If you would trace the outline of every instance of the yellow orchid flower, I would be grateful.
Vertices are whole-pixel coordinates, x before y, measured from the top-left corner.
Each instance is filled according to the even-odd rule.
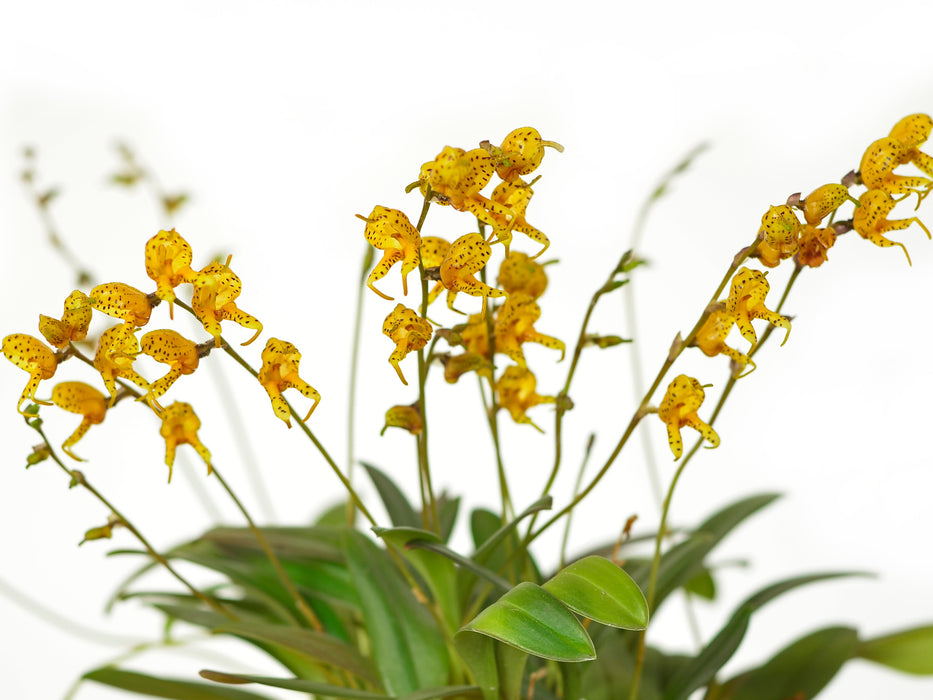
[[[113,282],[95,286],[88,296],[91,307],[107,315],[123,321],[129,326],[136,327],[141,327],[147,324],[151,314],[152,306],[147,295],[143,292],[127,284],[119,282]]]
[[[150,404],[157,403],[157,399],[163,395],[180,376],[193,373],[198,367],[200,358],[197,346],[194,342],[185,338],[175,331],[167,329],[148,332],[142,337],[140,344],[142,353],[151,357],[158,362],[169,365],[169,372],[152,383],[146,397]]]
[[[191,445],[204,461],[208,468],[208,475],[212,474],[211,456],[210,452],[200,441],[198,434],[201,424],[190,404],[182,402],[176,402],[163,409],[159,415],[162,420],[160,432],[166,443],[166,451],[165,462],[169,469],[168,483],[171,482],[175,452],[178,445],[187,444]]]
[[[106,330],[100,337],[94,360],[94,366],[101,375],[105,385],[110,395],[108,407],[114,404],[116,397],[116,378],[121,377],[127,379],[147,391],[151,388],[149,382],[132,369],[133,362],[140,351],[140,347],[131,327],[125,324],[121,324]]]
[[[399,365],[400,361],[406,357],[409,352],[422,350],[433,335],[433,329],[429,321],[418,316],[415,311],[398,303],[395,309],[384,319],[383,333],[395,343],[396,347],[389,357],[389,362],[395,369],[403,384],[408,384]]]
[[[242,291],[242,284],[238,276],[233,273],[229,266],[232,256],[228,256],[224,263],[211,263],[195,274],[193,278],[194,291],[192,299],[192,308],[207,332],[215,338],[215,347],[221,347],[221,320],[230,320],[245,328],[256,331],[253,336],[241,345],[249,345],[261,334],[263,326],[256,318],[238,308],[235,301]]]
[[[705,399],[705,392],[697,379],[680,374],[669,385],[658,411],[658,416],[667,426],[669,444],[676,462],[682,455],[683,444],[680,432],[684,426],[692,427],[702,435],[712,447],[717,447],[720,443],[719,437],[712,427],[698,418],[697,411]]]
[[[40,314],[39,319],[39,330],[48,342],[59,350],[64,350],[71,341],[80,341],[86,338],[89,326],[92,319],[92,309],[87,295],[76,289],[66,299],[64,303],[64,311],[60,320]]]
[[[770,287],[765,274],[742,266],[732,279],[730,293],[726,303],[726,310],[734,318],[735,322],[744,338],[753,344],[757,343],[757,335],[751,323],[752,319],[763,319],[775,326],[783,328],[787,331],[782,345],[787,341],[791,328],[790,320],[766,308],[764,303]]]
[[[500,266],[497,281],[498,285],[508,294],[523,292],[535,299],[539,298],[547,288],[548,280],[544,267],[534,259],[523,253],[512,251],[503,261]]]
[[[394,300],[374,287],[374,283],[383,278],[396,263],[402,262],[401,270],[403,289],[403,294],[407,296],[407,276],[413,270],[418,268],[420,261],[419,252],[422,242],[420,234],[402,211],[376,205],[368,218],[357,216],[367,222],[364,231],[365,239],[374,247],[383,251],[383,257],[368,276],[366,284],[375,293],[387,300]]]
[[[521,366],[526,365],[522,347],[525,342],[534,342],[561,351],[561,361],[565,356],[565,344],[556,338],[539,333],[535,330],[533,325],[541,315],[541,308],[529,294],[518,292],[509,296],[503,306],[497,310],[494,330],[497,353],[505,354]]]
[[[147,274],[157,285],[156,295],[159,299],[168,302],[170,318],[173,318],[173,304],[175,297],[174,289],[180,284],[191,282],[196,274],[191,267],[193,256],[191,247],[185,239],[173,229],[169,230],[161,230],[145,244],[145,265]]]
[[[52,402],[58,407],[70,412],[80,414],[83,418],[78,427],[62,445],[62,450],[69,456],[78,461],[86,461],[74,454],[71,449],[87,432],[91,425],[100,424],[104,419],[107,409],[107,398],[94,387],[82,382],[73,381],[56,384],[52,393]]]
[[[491,255],[491,250],[489,245],[479,233],[471,233],[460,237],[454,241],[440,267],[441,281],[447,289],[447,305],[449,309],[456,311],[452,306],[457,293],[461,292],[482,298],[482,308],[481,315],[485,314],[487,296],[497,298],[506,296],[505,292],[494,288],[476,279],[474,275],[485,266]]]
[[[499,405],[509,411],[511,417],[516,423],[529,424],[540,432],[544,431],[527,416],[527,410],[538,405],[555,402],[555,397],[539,395],[536,391],[536,376],[526,367],[514,365],[507,368],[496,383]]]
[[[27,334],[13,334],[5,337],[2,342],[2,352],[13,364],[29,373],[30,377],[17,403],[17,410],[22,416],[30,415],[21,410],[21,406],[27,399],[41,405],[51,405],[49,401],[39,400],[34,396],[41,380],[50,378],[54,375],[58,363],[55,354],[38,339]]]
[[[288,388],[294,388],[314,402],[302,422],[307,421],[321,400],[320,394],[299,376],[299,364],[301,355],[292,343],[270,337],[262,353],[262,365],[258,378],[270,397],[275,414],[291,428],[289,407],[281,393]]]
[[[714,306],[706,321],[697,334],[694,343],[705,355],[712,357],[722,354],[736,362],[739,368],[738,373],[742,373],[748,364],[755,370],[755,364],[748,356],[724,343],[735,323],[735,319],[726,311],[725,304],[720,302]]]

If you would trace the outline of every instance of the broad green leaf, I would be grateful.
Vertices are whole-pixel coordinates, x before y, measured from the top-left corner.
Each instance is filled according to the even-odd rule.
[[[933,624],[906,630],[864,641],[859,645],[858,656],[904,672],[919,675],[933,675]]]
[[[362,466],[366,469],[378,492],[393,525],[416,528],[421,527],[422,523],[415,511],[400,489],[396,485],[386,474],[374,466],[361,461]]]
[[[235,674],[203,669],[199,675],[216,683],[237,684],[253,683],[323,696],[343,697],[358,700],[384,700],[394,697],[378,693],[300,679],[279,678],[246,674]],[[476,686],[455,685],[424,689],[404,696],[398,696],[395,700],[428,700],[453,696],[467,696],[479,694],[479,690]]]
[[[348,503],[346,501],[336,503],[322,511],[314,520],[314,525],[333,527],[349,526],[348,517]],[[356,517],[358,511],[354,510],[354,521]]]
[[[814,574],[790,578],[764,588],[742,603],[727,623],[697,656],[671,680],[664,693],[664,700],[685,700],[695,689],[705,686],[734,654],[744,638],[752,614],[770,601],[787,592],[801,586],[816,582],[847,576],[864,575],[852,572],[836,572],[834,573]]]
[[[366,632],[369,638],[373,657],[387,691],[392,694],[412,693],[419,689],[440,686],[448,681],[449,659],[441,629],[424,605],[416,600],[409,586],[388,554],[359,532],[347,531],[344,546],[352,583],[358,595]]]
[[[855,655],[858,642],[857,634],[854,629],[843,627],[833,627],[814,632],[798,640],[779,652],[765,664],[729,680],[710,694],[707,700],[784,700],[800,695],[806,698],[813,698],[825,687],[847,661]]]
[[[264,696],[241,690],[219,687],[215,685],[177,679],[161,678],[111,667],[105,667],[85,673],[83,678],[108,686],[152,697],[166,698],[174,700],[268,700]]]
[[[595,649],[586,631],[573,613],[556,598],[539,586],[524,581],[482,611],[457,634],[475,633],[491,637],[533,655],[558,661],[583,661],[595,658]]]
[[[544,589],[553,595],[575,612],[585,617],[609,626],[633,630],[645,629],[648,621],[648,607],[643,593],[631,577],[608,559],[592,556],[572,563],[543,585]]]
[[[444,617],[449,632],[453,634],[460,626],[461,612],[458,600],[456,577],[456,568],[450,559],[435,551],[415,546],[422,543],[429,543],[444,547],[437,535],[428,531],[412,528],[398,527],[393,529],[374,528],[374,532],[382,539],[396,547],[425,580]]]

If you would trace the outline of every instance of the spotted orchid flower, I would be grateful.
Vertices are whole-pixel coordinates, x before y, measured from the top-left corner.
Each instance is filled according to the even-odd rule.
[[[413,309],[408,308],[401,304],[397,304],[396,308],[384,319],[383,333],[397,345],[389,358],[389,362],[395,369],[403,384],[407,384],[399,364],[410,352],[423,349],[433,335],[433,328],[428,320],[420,317]]]
[[[71,341],[80,341],[86,338],[89,326],[92,319],[92,308],[89,302],[89,298],[81,291],[75,290],[66,299],[64,303],[64,311],[61,320],[39,314],[39,330],[48,342],[59,350],[64,350]]]
[[[175,297],[174,289],[180,284],[189,283],[194,279],[195,273],[191,267],[193,256],[191,247],[185,239],[173,229],[160,231],[147,242],[145,248],[145,264],[147,275],[157,284],[156,295],[159,299],[168,302],[170,318],[173,318],[173,304]]]
[[[58,363],[55,354],[38,339],[27,334],[14,334],[5,337],[2,342],[2,352],[13,364],[29,373],[30,377],[17,403],[17,410],[20,414],[25,416],[29,415],[21,409],[22,404],[28,400],[43,405],[51,405],[49,401],[39,400],[34,396],[41,380],[48,379],[54,375]]]
[[[738,365],[738,374],[741,375],[747,365],[751,365],[753,371],[756,365],[748,356],[729,346],[725,342],[735,323],[735,319],[726,311],[725,304],[717,303],[712,309],[704,324],[698,332],[694,343],[706,356],[713,357],[721,354],[728,357]]]
[[[200,357],[197,345],[173,330],[165,329],[147,332],[142,338],[140,344],[142,354],[148,355],[158,362],[169,365],[169,371],[162,377],[152,383],[145,399],[156,406],[158,398],[165,394],[175,381],[181,376],[193,373],[198,368]]]
[[[70,412],[82,415],[82,420],[78,427],[62,445],[62,450],[72,458],[78,461],[85,461],[74,453],[71,449],[87,432],[92,425],[100,424],[104,419],[107,409],[107,398],[94,387],[82,382],[72,381],[57,384],[54,388],[52,394],[52,402],[58,407]]]
[[[556,338],[539,333],[534,329],[534,324],[541,315],[541,309],[535,300],[527,294],[520,291],[509,296],[505,303],[497,310],[494,328],[497,353],[505,354],[522,367],[526,364],[522,346],[526,342],[537,343],[549,348],[561,351],[561,361],[565,356],[565,344]]]
[[[497,298],[506,296],[506,292],[494,288],[476,279],[474,275],[485,266],[491,255],[491,250],[489,245],[479,233],[471,233],[460,237],[453,242],[440,268],[440,278],[447,290],[447,305],[449,309],[456,311],[452,306],[457,293],[461,292],[482,298],[482,308],[481,315],[485,314],[487,297]]]
[[[128,380],[148,391],[150,387],[149,382],[133,370],[132,365],[140,351],[140,347],[133,331],[127,324],[121,324],[106,330],[100,337],[94,360],[94,366],[101,375],[105,385],[110,395],[108,406],[113,406],[116,398],[116,379],[120,377]]]
[[[235,302],[242,290],[242,284],[239,278],[229,267],[232,256],[228,256],[224,263],[211,263],[195,274],[193,280],[194,290],[191,307],[207,332],[215,338],[215,347],[221,346],[221,320],[230,320],[247,329],[255,330],[255,334],[241,345],[249,345],[259,336],[263,328],[262,323],[254,317],[238,308]]]
[[[766,308],[765,299],[770,289],[765,273],[741,267],[732,279],[730,293],[726,303],[726,311],[734,318],[735,322],[744,338],[753,344],[757,343],[757,335],[751,323],[751,319],[763,319],[775,326],[787,330],[782,345],[787,341],[791,328],[790,320]]]
[[[499,405],[509,411],[511,417],[516,423],[527,424],[535,428],[540,432],[544,431],[527,416],[528,410],[538,405],[555,402],[555,397],[539,395],[536,391],[536,376],[526,367],[512,365],[505,370],[496,383]]]
[[[407,295],[407,276],[413,270],[418,268],[420,261],[419,252],[422,242],[420,234],[403,212],[377,205],[368,218],[358,217],[367,222],[364,231],[365,239],[374,247],[383,251],[383,257],[376,265],[368,277],[366,284],[375,293],[387,300],[394,300],[374,287],[374,283],[386,276],[394,265],[401,262],[403,294]]]
[[[698,418],[697,411],[705,399],[705,392],[697,379],[680,374],[669,385],[658,411],[658,416],[667,427],[669,444],[676,462],[683,454],[683,444],[680,431],[685,425],[697,430],[712,447],[717,447],[720,443],[719,437],[712,427]]]
[[[211,456],[210,452],[200,441],[198,434],[201,424],[191,405],[183,402],[175,402],[162,410],[159,415],[162,420],[160,432],[166,443],[166,450],[165,463],[169,468],[168,482],[171,482],[176,449],[178,445],[187,444],[191,445],[203,460],[208,468],[208,475],[212,474]]]
[[[301,355],[292,343],[270,337],[262,353],[262,365],[258,378],[270,397],[275,414],[291,428],[289,407],[282,395],[283,390],[294,388],[314,402],[302,422],[307,421],[321,400],[320,394],[299,376],[299,364]]]

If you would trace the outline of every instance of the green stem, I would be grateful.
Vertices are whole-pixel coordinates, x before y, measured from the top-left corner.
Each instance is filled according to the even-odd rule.
[[[540,529],[527,535],[524,543],[526,547],[561,518],[568,513],[590,493],[606,474],[620,453],[642,418],[650,412],[649,407],[651,399],[671,367],[683,351],[691,344],[711,313],[710,309],[716,302],[737,269],[757,248],[761,239],[756,237],[755,241],[749,246],[741,250],[734,258],[700,317],[686,338],[676,337],[666,358],[652,383],[612,452],[598,473],[578,495],[566,506],[545,523]]]
[[[208,596],[195,587],[173,567],[167,559],[153,548],[149,542],[127,517],[94,487],[87,480],[82,472],[68,468],[57,454],[41,427],[27,420],[28,424],[41,436],[54,462],[70,477],[72,484],[81,486],[89,492],[115,516],[119,519],[120,524],[124,526],[143,546],[151,557],[161,565],[196,597],[217,612],[232,620],[238,620],[237,616],[216,600]]]
[[[428,428],[426,394],[426,384],[428,369],[424,347],[418,349],[418,386],[419,396],[418,405],[422,421],[422,430],[417,434],[418,448],[418,461],[420,477],[423,482],[422,501],[422,511],[430,513],[430,529],[439,533],[440,527],[436,500],[432,483],[428,452]],[[425,276],[423,263],[419,256],[419,273],[421,292],[420,319],[427,320],[428,298],[429,300],[428,282]],[[431,192],[429,188],[425,196],[420,216],[416,228],[420,235],[430,206]],[[426,503],[424,493],[428,496]]]
[[[313,611],[298,591],[294,583],[289,576],[260,528],[255,523],[243,504],[218,470],[216,466],[212,464],[212,472],[246,520],[250,528],[277,574],[284,587],[293,600],[296,606],[311,627],[317,631],[323,631],[323,626]]]
[[[287,400],[286,401],[291,415],[301,430],[317,449],[341,482],[356,506],[372,525],[376,525],[376,521],[365,506],[354,489],[333,458],[314,434]],[[231,347],[227,341],[221,338],[221,348],[243,368],[258,380],[258,372],[248,363]],[[187,310],[187,306],[181,306]],[[176,304],[180,303],[176,299]]]
[[[362,314],[367,273],[373,259],[373,248],[367,245],[363,260],[358,286],[350,363],[350,376],[348,394],[347,463],[347,478],[352,484],[353,471],[355,463],[355,412],[358,374],[359,370],[359,356],[361,341]],[[352,526],[355,519],[355,505],[351,499],[347,504],[348,525]]]
[[[652,609],[656,592],[663,540],[667,532],[667,524],[670,507],[675,488],[683,471],[702,445],[703,440],[699,439],[683,459],[674,475],[663,504],[660,524],[656,535],[654,552],[646,597],[649,609]],[[642,630],[639,634],[636,658],[636,664],[630,696],[630,700],[636,700],[641,671],[643,667],[646,642],[646,630]],[[730,372],[730,376],[709,419],[709,425],[713,425],[737,382],[738,376]],[[797,265],[790,277],[775,311],[779,313],[783,307],[793,286],[802,270],[803,266]],[[748,357],[753,356],[768,339],[775,326],[769,325],[758,342],[749,350]]]

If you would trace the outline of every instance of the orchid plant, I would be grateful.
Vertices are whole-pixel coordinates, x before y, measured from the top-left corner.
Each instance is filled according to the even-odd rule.
[[[3,338],[2,353],[29,376],[19,397],[7,397],[38,437],[27,465],[53,464],[101,505],[101,521],[85,531],[84,542],[133,537],[139,548],[121,552],[144,559],[138,574],[118,588],[113,599],[141,600],[166,618],[250,643],[280,664],[280,676],[257,676],[237,668],[191,669],[191,678],[168,678],[108,664],[88,672],[82,679],[149,696],[184,699],[260,699],[273,688],[319,697],[424,700],[431,698],[641,700],[792,700],[815,697],[847,661],[860,657],[909,673],[933,675],[933,624],[866,638],[848,626],[814,630],[741,674],[724,675],[722,669],[741,644],[753,614],[786,591],[851,574],[825,571],[781,580],[751,594],[693,656],[649,646],[645,635],[659,608],[678,590],[713,599],[717,572],[709,556],[729,533],[777,498],[772,494],[752,496],[721,507],[692,529],[673,529],[668,524],[672,494],[698,448],[730,440],[712,427],[724,403],[755,365],[754,357],[777,327],[788,343],[792,323],[781,307],[800,273],[823,268],[838,243],[907,247],[887,237],[914,225],[931,235],[918,216],[890,217],[915,199],[918,209],[933,187],[933,158],[920,150],[933,128],[933,118],[914,113],[867,147],[857,170],[766,210],[756,235],[739,248],[687,334],[679,334],[603,465],[569,495],[552,491],[561,463],[562,424],[568,412],[588,410],[570,400],[574,375],[586,355],[626,343],[620,336],[594,334],[589,324],[595,306],[632,280],[642,260],[632,251],[621,253],[593,292],[576,338],[570,344],[547,333],[548,236],[527,220],[528,210],[543,162],[564,149],[531,127],[516,128],[497,145],[487,140],[470,150],[445,145],[406,189],[420,199],[418,217],[377,204],[366,218],[361,234],[370,245],[359,290],[385,306],[386,359],[402,385],[417,384],[417,400],[400,406],[370,394],[367,400],[386,404],[385,428],[408,432],[415,440],[420,491],[414,499],[380,468],[364,465],[388,519],[382,521],[360,495],[352,474],[330,455],[327,437],[313,432],[315,410],[329,410],[293,342],[269,336],[256,367],[230,343],[235,336],[246,347],[266,331],[261,321],[238,306],[244,286],[229,257],[195,267],[196,252],[176,229],[158,231],[142,244],[150,291],[115,281],[68,291],[60,318],[39,315],[39,338],[19,331]],[[232,358],[260,401],[264,390],[283,429],[297,427],[340,483],[347,499],[308,526],[260,527],[221,473],[199,436],[202,418],[182,397],[186,379],[220,354]],[[245,525],[216,527],[166,551],[158,551],[123,511],[76,466],[78,442],[115,410],[143,411],[164,440],[169,481],[178,449],[193,449],[242,514]],[[544,571],[535,544],[543,533],[563,522],[599,486],[643,420],[661,420],[676,467],[657,528],[634,536],[631,518],[621,537],[593,551],[561,558],[555,570]],[[495,512],[479,505],[462,518],[462,500],[434,489],[428,428],[445,407],[428,401],[429,388],[441,379],[467,392],[469,375],[476,377],[495,454],[501,499]],[[554,436],[554,463],[539,500],[513,504],[498,427],[503,417]],[[672,372],[691,347],[729,367],[729,378],[710,409],[704,379]],[[553,363],[569,358],[564,386],[543,394],[525,349],[530,342],[553,351]],[[453,207],[474,230],[452,241],[425,235],[430,208]],[[65,438],[47,433],[42,415],[60,409],[82,416],[79,426]],[[172,328],[141,329],[174,322],[178,310],[199,320],[206,337],[191,340]],[[156,566],[170,572],[178,586],[163,591],[137,590],[136,583]],[[148,176],[124,147],[124,168],[113,180],[132,187]],[[64,362],[86,364],[87,381],[61,381],[44,392]],[[197,586],[175,566],[190,561],[213,573],[215,585]],[[776,302],[766,272],[780,264],[794,267]],[[473,546],[456,552],[450,537],[459,520],[466,519]],[[145,378],[134,366],[142,354],[168,367],[162,376]],[[185,204],[185,195],[159,196],[168,214]],[[403,303],[385,292],[400,278]],[[111,318],[103,332],[92,332],[93,319]],[[685,452],[686,427],[698,437]],[[640,540],[654,544],[647,556],[638,547]],[[432,305],[446,291],[445,306]]]

